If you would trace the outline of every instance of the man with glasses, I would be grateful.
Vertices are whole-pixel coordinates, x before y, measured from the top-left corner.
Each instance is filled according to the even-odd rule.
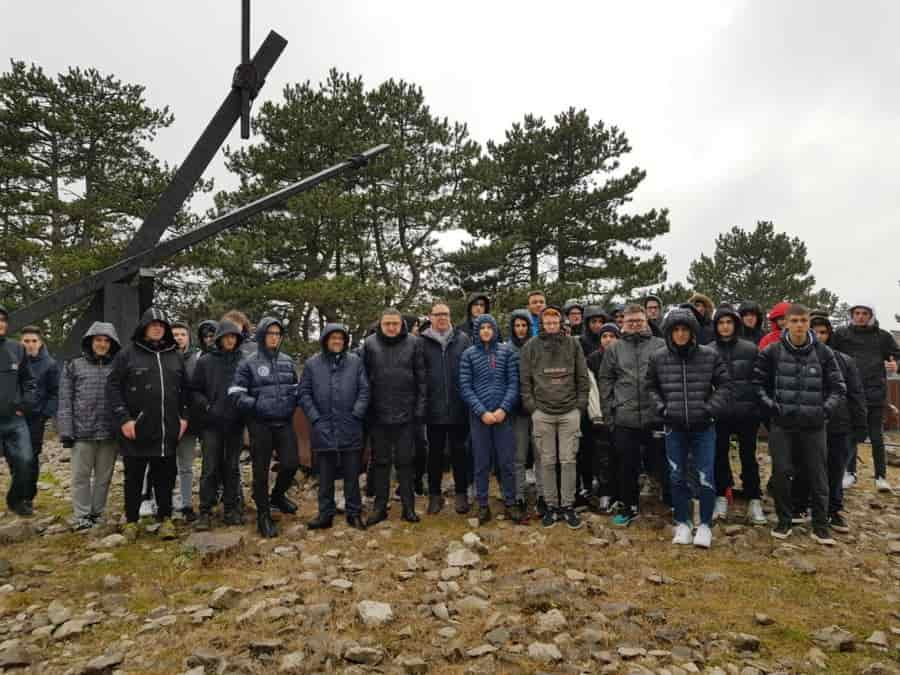
[[[256,331],[257,353],[239,364],[229,394],[235,400],[238,410],[246,416],[250,439],[253,479],[253,498],[256,505],[258,530],[261,536],[268,538],[278,536],[278,531],[271,516],[272,506],[285,514],[297,513],[297,505],[285,495],[293,482],[299,463],[299,457],[292,422],[296,404],[297,376],[292,359],[281,351],[284,327],[278,319],[267,317],[261,320]],[[279,466],[275,484],[269,496],[269,475],[273,454],[277,449]]]
[[[644,298],[644,307],[649,327],[653,335],[657,337],[664,338],[661,325],[662,321],[662,300],[657,296],[653,295],[649,295]]]
[[[427,433],[429,444],[427,468],[429,484],[429,501],[427,513],[431,515],[439,513],[444,505],[441,489],[444,466],[445,449],[450,449],[450,460],[454,477],[455,509],[458,514],[468,513],[470,507],[467,494],[471,464],[466,442],[468,431],[466,407],[461,397],[459,387],[459,368],[461,355],[472,343],[468,334],[452,326],[449,306],[441,301],[433,305],[430,315],[431,326],[423,332],[422,339],[428,388]]]
[[[621,338],[612,344],[606,351],[600,368],[598,385],[604,417],[612,428],[616,489],[621,505],[613,523],[618,526],[627,526],[639,516],[639,479],[642,462],[641,447],[645,448],[665,492],[667,492],[667,465],[664,458],[664,443],[657,431],[662,425],[651,396],[648,370],[651,354],[666,347],[665,341],[652,335],[647,323],[645,311],[640,305],[632,304],[623,309],[623,325]]]
[[[12,478],[7,496],[7,505],[10,510],[21,516],[31,515],[32,511],[28,504],[29,482],[34,471],[35,459],[32,451],[29,432],[25,417],[34,405],[35,382],[25,349],[17,342],[7,338],[8,311],[0,304],[0,449],[9,466]]]

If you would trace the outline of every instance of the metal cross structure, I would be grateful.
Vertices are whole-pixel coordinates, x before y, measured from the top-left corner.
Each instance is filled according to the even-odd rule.
[[[176,172],[172,180],[124,250],[120,261],[80,281],[53,292],[35,303],[10,313],[10,333],[91,297],[90,303],[73,327],[59,355],[66,358],[79,354],[81,337],[93,321],[102,320],[112,322],[123,336],[130,335],[141,314],[153,301],[153,271],[146,268],[177,253],[325,181],[366,165],[369,160],[387,150],[388,145],[380,145],[228,213],[186,234],[160,243],[162,237],[237,121],[241,119],[241,137],[247,139],[250,134],[250,106],[287,44],[283,37],[271,30],[253,58],[249,58],[250,18],[250,0],[242,0],[242,21],[241,62],[235,71],[231,90]]]

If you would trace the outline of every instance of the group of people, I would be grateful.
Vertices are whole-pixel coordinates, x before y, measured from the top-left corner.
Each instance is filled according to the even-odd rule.
[[[545,528],[560,523],[577,530],[583,508],[612,515],[614,525],[627,526],[641,515],[642,474],[673,512],[674,543],[710,547],[713,521],[727,516],[735,485],[730,462],[731,438],[739,445],[741,485],[751,523],[766,524],[756,452],[759,427],[766,428],[773,469],[768,487],[777,515],[772,535],[783,539],[811,511],[812,536],[822,544],[834,544],[830,531],[850,531],[843,513],[842,492],[856,481],[856,442],[871,439],[877,489],[888,492],[882,431],[887,375],[896,372],[900,350],[890,334],[879,328],[871,305],[854,305],[848,325],[834,330],[827,315],[793,303],[778,303],[764,316],[758,303],[719,306],[700,293],[666,312],[659,297],[608,309],[570,301],[561,307],[549,304],[543,291],[531,291],[526,307],[512,311],[504,336],[485,293],[471,296],[463,320],[454,325],[448,303],[436,301],[424,321],[387,308],[366,337],[354,346],[347,326],[328,323],[320,335],[320,351],[299,368],[281,349],[286,325],[271,316],[260,320],[252,335],[247,317],[237,310],[198,326],[194,348],[191,329],[153,307],[144,314],[128,344],[122,345],[113,325],[97,321],[83,336],[82,355],[59,367],[46,351],[39,327],[24,327],[19,342],[6,337],[8,313],[0,306],[0,439],[13,476],[7,498],[9,509],[25,517],[32,514],[44,428],[52,416],[63,446],[71,449],[73,526],[82,530],[102,523],[117,456],[124,461],[125,536],[136,539],[143,500],[153,494],[162,539],[177,536],[171,518],[176,508],[201,531],[211,529],[219,502],[225,525],[242,524],[244,508],[239,459],[247,439],[252,463],[252,493],[259,533],[266,538],[279,534],[272,512],[295,513],[298,507],[288,496],[299,462],[293,419],[298,406],[306,414],[319,477],[318,514],[306,525],[311,529],[328,529],[336,518],[335,480],[342,479],[348,525],[362,530],[388,518],[393,466],[403,521],[417,523],[416,494],[427,494],[427,515],[442,513],[444,469],[452,469],[455,512],[465,515],[475,508],[480,524],[492,520],[488,485],[495,474],[507,518],[518,524],[537,517]],[[199,442],[202,460],[198,514],[193,509],[193,459]],[[371,505],[365,518],[359,476],[366,471]],[[533,507],[526,496],[531,475],[538,495]],[[699,501],[699,518],[693,518],[693,499]]]

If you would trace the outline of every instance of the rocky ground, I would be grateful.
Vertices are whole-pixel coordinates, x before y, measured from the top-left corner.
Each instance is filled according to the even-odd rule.
[[[413,526],[400,522],[397,506],[390,521],[361,534],[339,522],[327,533],[308,533],[302,523],[315,512],[314,483],[309,479],[294,490],[302,513],[281,519],[282,537],[261,541],[250,527],[217,529],[211,535],[197,536],[182,522],[179,541],[162,542],[151,531],[129,546],[113,526],[77,534],[69,531],[67,453],[52,440],[47,447],[36,517],[25,521],[4,513],[0,519],[0,669],[24,673],[312,673],[316,672],[463,673],[613,672],[618,673],[900,673],[900,498],[876,494],[869,480],[847,493],[852,532],[831,549],[816,545],[801,526],[787,543],[771,539],[767,528],[747,526],[739,503],[728,522],[717,526],[711,551],[671,547],[668,513],[658,508],[626,530],[613,530],[607,517],[587,516],[583,530],[516,526],[498,519],[484,527],[451,511]],[[111,520],[121,517],[121,474],[116,473]],[[900,470],[891,468],[891,478],[900,485]],[[0,488],[5,492],[8,475],[3,471]]]

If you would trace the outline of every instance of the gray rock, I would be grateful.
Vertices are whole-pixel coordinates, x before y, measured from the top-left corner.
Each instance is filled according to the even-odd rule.
[[[374,666],[378,665],[384,659],[384,653],[383,649],[356,645],[348,648],[344,654],[344,659],[351,662],[365,665]]]
[[[80,675],[101,675],[109,672],[124,662],[125,652],[111,652],[97,657],[88,662],[80,671]]]
[[[108,574],[103,577],[102,583],[105,590],[117,590],[121,588],[123,583],[121,577],[112,574]]]
[[[812,634],[812,640],[827,650],[840,652],[853,651],[855,648],[855,643],[854,636],[847,631],[834,625],[829,627],[821,629]]]
[[[480,563],[480,556],[473,551],[467,548],[459,548],[447,554],[447,564],[451,567],[474,567]]]
[[[283,656],[280,662],[278,670],[279,673],[299,673],[304,672],[305,668],[304,664],[306,660],[305,655],[303,651],[294,651]]]
[[[563,657],[558,647],[552,643],[546,643],[534,642],[529,645],[528,650],[528,655],[531,659],[547,663],[562,661]]]
[[[244,534],[237,532],[193,532],[182,545],[185,552],[199,555],[204,565],[237,552],[244,547]]]
[[[212,649],[202,648],[196,648],[186,660],[186,666],[189,668],[199,667],[204,668],[208,668],[212,671],[218,670],[223,661],[223,656],[218,652]]]
[[[402,654],[395,659],[394,664],[403,669],[405,673],[412,675],[421,675],[427,672],[428,668],[427,662],[423,659],[419,657]]]
[[[538,614],[537,621],[537,631],[539,634],[548,633],[556,633],[560,632],[566,627],[567,621],[564,615],[557,609],[552,609],[547,612]]]
[[[22,646],[12,646],[0,651],[0,670],[4,670],[9,669],[29,666],[34,661],[35,657]]]
[[[886,633],[883,631],[875,631],[865,640],[866,644],[881,648],[887,649],[890,645]]]
[[[357,614],[364,625],[369,626],[379,626],[394,620],[394,615],[390,604],[380,602],[364,600],[357,603]]]
[[[249,648],[250,654],[255,657],[258,657],[262,655],[270,655],[283,648],[284,642],[278,639],[260,639],[249,642]]]
[[[329,586],[336,589],[340,591],[348,591],[353,588],[353,583],[346,579],[335,579],[330,582]]]
[[[208,606],[213,609],[218,610],[228,610],[236,607],[241,597],[241,593],[237,590],[228,586],[221,586],[213,591],[208,601]]]
[[[121,534],[115,533],[105,537],[98,542],[98,548],[115,548],[123,545],[128,542],[125,537]]]
[[[808,575],[813,575],[817,573],[817,568],[812,562],[805,558],[799,557],[795,557],[788,561],[789,566],[795,571],[801,574]]]
[[[18,520],[6,524],[0,525],[0,544],[6,545],[19,543],[31,538],[37,533],[35,526],[28,521]]]
[[[510,631],[507,628],[499,627],[490,631],[484,636],[486,641],[496,646],[500,646],[505,644],[510,641],[511,637]]]
[[[490,603],[474,595],[470,595],[462,598],[454,603],[455,610],[461,614],[482,613],[487,613],[490,609]]]
[[[766,614],[762,613],[755,613],[754,617],[754,621],[757,625],[764,626],[773,625],[774,621],[771,617]]]
[[[61,601],[56,599],[49,604],[47,611],[47,615],[51,623],[55,626],[63,624],[72,618],[72,612],[69,608],[65,607]]]
[[[733,636],[732,641],[734,648],[740,651],[750,651],[755,652],[759,650],[760,644],[760,639],[752,634],[738,633]]]
[[[53,640],[63,640],[76,635],[80,635],[84,630],[87,624],[84,620],[73,619],[65,622],[56,629],[53,634]]]
[[[617,649],[618,654],[622,659],[628,660],[646,656],[647,652],[646,649],[628,646],[622,646]]]
[[[497,647],[490,644],[483,644],[466,651],[466,655],[471,658],[479,658],[495,652],[497,651]]]

